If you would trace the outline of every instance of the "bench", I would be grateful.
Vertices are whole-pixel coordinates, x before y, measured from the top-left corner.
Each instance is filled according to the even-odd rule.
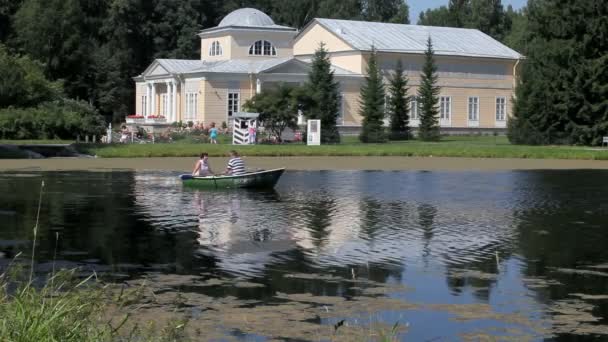
[[[602,145],[603,147],[605,143],[608,147],[608,136],[604,136],[602,141]]]

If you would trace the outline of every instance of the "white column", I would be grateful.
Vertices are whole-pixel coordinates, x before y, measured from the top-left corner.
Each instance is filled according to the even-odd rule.
[[[156,113],[156,89],[155,84],[153,81],[151,84],[151,99],[150,104],[151,102],[151,107],[150,114],[154,115],[158,115],[158,113]]]
[[[171,88],[172,84],[171,81],[166,81],[166,94],[167,94],[166,98],[168,103],[167,104],[163,104],[163,106],[166,106],[167,110],[167,111],[165,115],[167,122],[171,122],[170,121],[172,114],[172,92]]]
[[[146,97],[145,108],[142,109],[144,117],[147,118],[150,113],[151,107],[151,102],[150,104],[151,98],[151,85],[152,84],[148,83],[146,85],[147,90]]]
[[[261,93],[262,89],[262,81],[260,79],[256,79],[256,94],[257,94]]]
[[[174,80],[172,80],[172,102],[171,100],[172,106],[172,118],[171,122],[173,122],[177,121],[177,82]]]

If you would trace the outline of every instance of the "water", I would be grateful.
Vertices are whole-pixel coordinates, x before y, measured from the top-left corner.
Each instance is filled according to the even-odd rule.
[[[311,329],[335,324],[344,318],[349,327],[398,324],[404,331],[399,334],[399,339],[442,341],[499,337],[527,340],[590,341],[608,340],[608,196],[607,171],[452,172],[286,172],[274,192],[204,191],[183,188],[173,172],[92,172],[0,173],[0,268],[4,268],[17,252],[29,253],[41,181],[45,182],[40,219],[37,272],[44,273],[55,267],[80,267],[84,273],[94,271],[115,280],[126,283],[152,277],[165,294],[179,291],[192,296],[184,313],[207,321],[209,328],[219,324],[207,316],[201,297],[234,311],[227,312],[220,330],[239,340],[262,340],[266,337],[319,340],[310,334]],[[305,305],[272,317],[272,309],[259,314],[264,320],[280,320],[287,315],[293,331],[277,335],[277,329],[253,322],[230,324],[228,317],[276,303]],[[299,320],[290,316],[295,312],[311,314]],[[219,283],[208,286],[201,283],[219,279]],[[317,297],[301,299],[305,293]]]

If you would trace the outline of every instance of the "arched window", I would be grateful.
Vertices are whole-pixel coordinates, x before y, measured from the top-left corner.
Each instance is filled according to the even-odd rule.
[[[249,50],[249,55],[260,56],[262,55],[267,56],[276,56],[277,54],[276,48],[268,41],[264,40],[260,40],[252,44]]]
[[[221,56],[223,53],[221,45],[219,41],[214,41],[211,45],[209,51],[209,55],[212,56]]]

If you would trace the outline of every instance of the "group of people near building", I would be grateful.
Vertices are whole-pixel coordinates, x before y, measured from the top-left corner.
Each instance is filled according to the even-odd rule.
[[[230,154],[230,159],[224,172],[219,175],[235,176],[245,174],[246,172],[244,161],[241,159],[239,154],[237,151],[231,150],[229,156]],[[209,158],[208,153],[204,152],[200,154],[200,158],[195,164],[192,174],[194,176],[209,176],[216,175],[211,169],[209,162]]]
[[[197,123],[191,128],[192,132],[208,130],[207,131],[209,139],[209,143],[214,144],[218,144],[218,136],[220,133],[220,129],[217,128],[215,123],[213,121],[207,128],[202,124]],[[126,125],[121,126],[119,143],[127,143],[132,139],[131,137],[132,133]],[[248,144],[255,144],[257,140],[256,128],[251,125],[248,129]],[[168,138],[165,140],[171,140],[170,135],[171,131],[167,129],[167,131],[161,134],[161,138]]]

